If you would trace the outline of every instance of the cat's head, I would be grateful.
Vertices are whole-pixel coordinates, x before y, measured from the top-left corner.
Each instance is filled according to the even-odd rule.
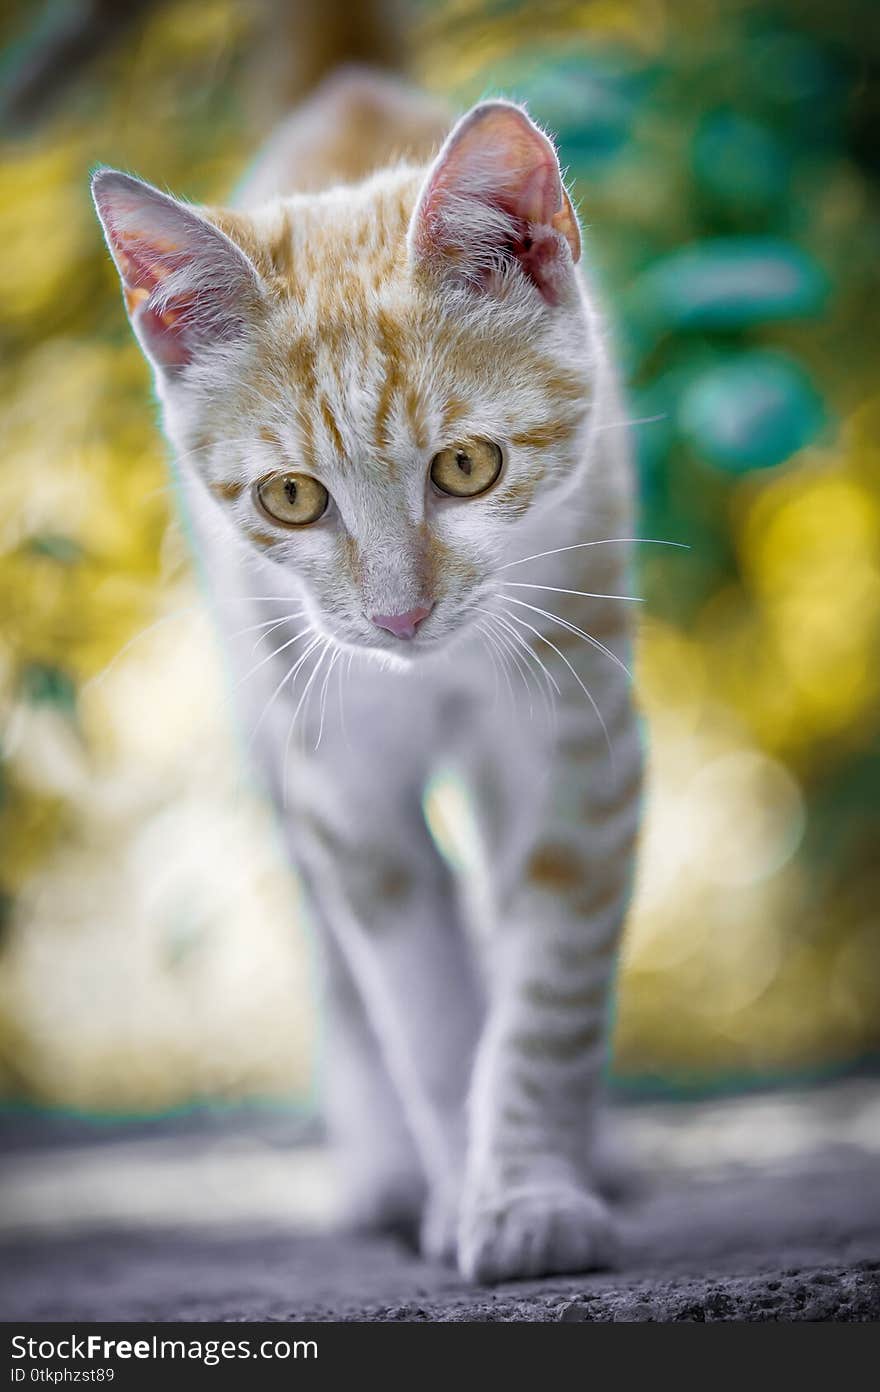
[[[575,474],[589,424],[595,342],[576,268],[581,239],[552,144],[518,106],[488,101],[461,119],[429,169],[399,166],[356,186],[293,196],[254,212],[197,211],[124,174],[101,169],[93,180],[94,195],[135,332],[155,371],[167,428],[181,463],[210,494],[229,543],[274,569],[271,593],[302,592],[314,627],[344,644],[408,658],[431,650],[476,621],[500,565],[541,537]]]

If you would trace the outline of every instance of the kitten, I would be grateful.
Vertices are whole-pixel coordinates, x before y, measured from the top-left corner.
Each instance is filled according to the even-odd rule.
[[[92,189],[135,332],[152,366],[192,533],[225,634],[250,747],[269,785],[323,939],[327,996],[326,1103],[330,1127],[346,1166],[351,1219],[381,1225],[420,1215],[422,1249],[478,1281],[583,1269],[610,1259],[613,1224],[596,1188],[596,1120],[616,951],[627,904],[638,823],[642,757],[626,664],[631,483],[615,375],[595,303],[579,268],[581,236],[551,142],[520,107],[499,100],[478,104],[444,138],[445,115],[395,81],[352,68],[329,80],[276,134],[231,209],[194,209],[123,173],[100,169]],[[451,868],[437,850],[422,813],[426,784],[438,768],[456,769],[471,791],[491,885],[492,921],[479,952]]]

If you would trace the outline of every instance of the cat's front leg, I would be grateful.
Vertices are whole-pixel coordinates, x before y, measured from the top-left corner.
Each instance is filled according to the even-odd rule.
[[[377,723],[361,752],[349,751],[336,763],[329,759],[309,776],[290,823],[291,842],[312,899],[333,940],[332,955],[341,957],[377,1055],[387,1077],[379,1090],[371,1084],[371,1094],[394,1092],[418,1156],[427,1188],[421,1233],[425,1255],[453,1258],[465,1151],[465,1101],[483,1015],[483,992],[463,929],[455,881],[431,839],[421,809],[421,770],[406,768],[398,735]],[[349,1098],[342,1124],[334,1127],[338,1139],[349,1140],[348,1168],[358,1188],[359,1162],[390,1154],[380,1131],[387,1115],[364,1095],[364,1068],[375,1061],[341,1049],[338,1030],[327,1061],[343,1073],[328,1081],[334,1093]],[[372,1166],[386,1208],[399,1178],[392,1151],[390,1164]],[[349,1035],[351,1021],[337,1019]]]
[[[400,1096],[390,1076],[361,991],[329,923],[321,923],[320,941],[325,1022],[320,1084],[324,1119],[340,1183],[340,1219],[343,1227],[357,1231],[392,1231],[410,1238],[417,1234],[427,1194],[426,1176]],[[320,914],[320,895],[311,888],[312,915]]]
[[[465,1277],[486,1281],[586,1269],[609,1262],[615,1247],[612,1219],[591,1180],[590,1167],[606,1053],[606,1027],[619,938],[629,896],[641,781],[641,748],[629,692],[622,681],[612,681],[605,692],[606,723],[615,754],[612,764],[603,734],[578,710],[563,711],[540,821],[520,865],[518,880],[502,893],[492,949],[493,989],[488,1025],[479,1050],[470,1100],[470,1146],[459,1236],[459,1264]]]

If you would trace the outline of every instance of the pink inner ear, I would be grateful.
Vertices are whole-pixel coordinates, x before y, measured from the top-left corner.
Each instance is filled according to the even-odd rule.
[[[127,310],[146,351],[161,367],[174,368],[189,363],[200,345],[230,339],[242,330],[248,303],[257,287],[256,274],[244,254],[220,232],[196,212],[132,177],[108,170],[95,175],[92,192],[112,255],[120,273]]]
[[[551,142],[520,109],[502,101],[480,104],[456,126],[435,164],[415,214],[411,237],[416,255],[435,262],[440,258],[472,280],[481,278],[472,273],[489,269],[511,255],[551,303],[558,300],[562,277],[568,269],[568,254],[573,262],[580,257],[580,237],[576,219],[561,178],[557,157]]]
[[[161,308],[151,302],[151,296],[173,272],[185,272],[190,260],[184,252],[169,245],[156,246],[141,235],[121,233],[119,237],[115,257],[123,284],[123,294],[128,312],[153,356],[161,359],[164,366],[182,366],[191,361],[194,344],[191,330],[195,296],[181,292],[163,300]]]

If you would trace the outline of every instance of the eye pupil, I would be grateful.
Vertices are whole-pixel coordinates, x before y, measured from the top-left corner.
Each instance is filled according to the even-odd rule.
[[[469,455],[464,450],[456,450],[456,463],[459,470],[467,476],[471,476],[473,469],[473,463]]]
[[[261,509],[275,521],[290,527],[302,527],[318,521],[326,511],[330,501],[326,488],[317,480],[307,475],[288,473],[270,475],[259,481],[255,487],[256,498]]]

